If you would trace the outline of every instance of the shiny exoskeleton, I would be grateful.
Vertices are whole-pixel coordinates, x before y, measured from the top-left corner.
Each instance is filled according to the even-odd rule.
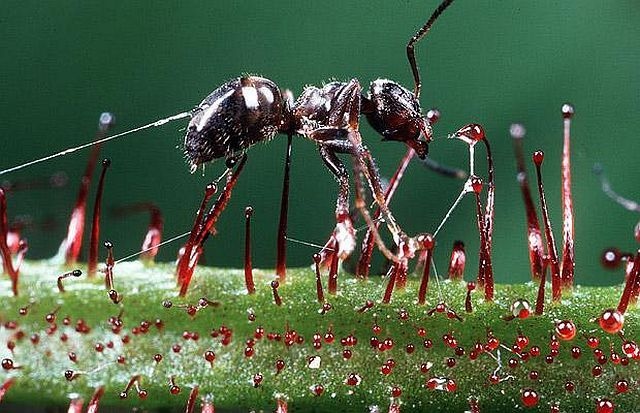
[[[414,35],[406,47],[415,82],[415,90],[411,92],[396,82],[385,79],[378,79],[370,83],[367,93],[363,93],[360,83],[355,79],[345,82],[332,82],[320,87],[308,86],[295,102],[291,102],[273,81],[257,76],[245,76],[228,81],[205,98],[194,111],[184,139],[184,150],[186,158],[194,171],[201,164],[220,158],[227,158],[229,165],[255,143],[269,141],[279,133],[303,135],[317,143],[322,160],[340,184],[336,210],[337,226],[334,233],[342,259],[355,248],[355,233],[349,215],[349,174],[338,154],[347,154],[354,157],[357,173],[365,176],[394,239],[398,243],[401,232],[387,208],[374,161],[366,147],[362,145],[359,130],[360,115],[364,115],[368,122],[385,140],[402,142],[414,149],[417,156],[425,159],[432,134],[431,125],[422,112],[419,101],[420,79],[413,53],[414,44],[426,34],[435,20],[453,0],[444,0],[421,29]]]
[[[415,95],[397,83],[386,79],[379,79],[372,82],[366,95],[362,95],[359,83],[355,78],[348,82],[332,82],[320,88],[313,86],[307,87],[291,108],[276,84],[269,79],[253,76],[232,79],[214,91],[201,102],[189,124],[184,143],[185,156],[193,168],[218,158],[235,159],[255,143],[268,141],[279,133],[295,133],[309,138],[317,143],[322,160],[338,181],[339,187],[336,215],[339,225],[346,226],[337,231],[343,235],[339,241],[341,255],[348,255],[355,247],[354,231],[349,218],[349,177],[347,169],[336,154],[347,154],[356,155],[367,147],[358,148],[348,136],[349,131],[357,132],[359,117],[362,112],[373,128],[381,134],[383,139],[403,142],[414,149],[419,157],[424,158],[427,153],[427,144],[431,139],[431,128],[426,117],[422,115],[419,102]]]
[[[378,79],[371,83],[368,94],[360,96],[360,86],[356,78],[348,82],[332,82],[321,88],[308,86],[291,109],[277,85],[269,79],[255,76],[249,76],[230,80],[207,96],[198,106],[189,124],[184,141],[184,149],[187,160],[192,167],[220,158],[234,158],[256,143],[270,140],[278,133],[295,132],[316,141],[321,145],[324,141],[346,140],[349,112],[356,111],[363,113],[373,128],[382,135],[383,139],[404,142],[415,150],[419,157],[424,158],[427,153],[427,143],[431,138],[431,128],[427,119],[422,115],[419,101],[413,93],[392,80]]]

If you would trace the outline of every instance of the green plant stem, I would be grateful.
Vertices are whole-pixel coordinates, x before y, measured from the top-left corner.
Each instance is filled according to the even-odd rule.
[[[373,278],[366,282],[342,275],[337,296],[325,296],[332,308],[323,314],[321,304],[317,302],[315,275],[311,269],[288,269],[287,283],[278,288],[284,305],[274,305],[270,281],[275,278],[274,272],[255,270],[256,294],[247,295],[242,271],[199,267],[187,297],[178,297],[173,265],[160,264],[148,267],[138,262],[118,264],[115,268],[115,285],[124,300],[116,306],[108,299],[102,279],[70,278],[64,280],[66,293],[59,293],[55,282],[63,270],[44,262],[26,262],[20,276],[20,296],[12,297],[10,282],[5,276],[0,284],[3,296],[0,311],[0,358],[10,358],[19,369],[0,370],[0,380],[16,377],[2,403],[66,405],[72,392],[88,400],[96,387],[106,386],[101,404],[128,407],[184,409],[190,389],[198,384],[200,396],[210,395],[216,408],[274,409],[278,398],[286,399],[293,411],[366,411],[375,404],[385,412],[392,400],[399,403],[402,411],[468,411],[470,396],[477,399],[481,412],[522,410],[521,390],[531,387],[541,396],[537,406],[527,411],[549,411],[549,404],[558,403],[562,411],[595,411],[596,400],[603,397],[614,401],[617,411],[630,411],[640,405],[640,362],[631,359],[627,366],[611,362],[611,351],[623,356],[620,336],[603,333],[595,321],[603,309],[617,306],[622,287],[576,287],[572,295],[559,303],[547,302],[544,315],[505,321],[516,298],[529,300],[533,308],[537,286],[531,283],[520,285],[497,285],[495,303],[485,303],[479,290],[472,293],[473,313],[464,313],[465,283],[431,282],[426,305],[417,305],[418,277],[411,277],[405,291],[395,291],[390,305],[380,304],[386,282]],[[545,360],[557,320],[573,320],[579,331],[572,341],[560,341],[559,355],[549,365]],[[539,345],[542,354],[524,361],[510,350],[520,332],[530,339],[525,351]],[[595,335],[607,359],[600,377],[593,378],[591,370],[597,363],[585,339]],[[486,343],[488,330],[505,345],[471,360],[469,354],[476,342]],[[639,337],[638,310],[634,305],[627,312],[624,332],[628,340]],[[118,397],[132,377],[139,374],[149,397],[141,401],[133,388],[125,400]],[[435,377],[454,379],[458,388],[452,392],[426,388],[427,379]],[[266,338],[269,333],[284,335],[289,330],[304,338],[304,343],[290,345]],[[264,338],[255,340],[253,357],[245,357],[246,340],[253,338],[258,325],[264,327]],[[232,341],[226,346],[210,334],[224,325],[232,330]],[[442,300],[462,318],[462,322],[438,312],[427,315]],[[201,296],[218,303],[201,308],[192,318],[181,305],[197,305]],[[314,333],[323,336],[330,330],[336,339],[317,350],[312,347]],[[393,339],[393,348],[382,352],[370,346],[370,338]],[[58,306],[56,331],[47,336],[45,316]],[[106,320],[122,311],[123,330],[115,335]],[[443,341],[443,334],[452,334],[465,352],[461,357]],[[615,382],[624,378],[631,384],[627,393],[616,394]],[[81,317],[91,329],[88,334],[77,333],[74,327]],[[133,334],[132,329],[145,320],[151,324],[147,333]],[[396,363],[390,375],[382,375],[381,366],[390,358]],[[357,345],[344,348],[339,341],[350,334],[357,338]],[[169,393],[169,378],[173,376],[181,391],[177,396]],[[344,384],[351,372],[362,378],[358,386]],[[71,381],[65,380],[64,371],[84,372]],[[216,360],[211,365],[203,356],[206,350],[214,351]],[[571,347],[578,346],[583,353],[578,360],[571,357]],[[324,393],[318,397],[310,390],[317,384],[324,386]],[[182,338],[185,331],[199,333],[199,340]],[[309,367],[309,357],[319,356],[319,368]],[[395,385],[403,391],[400,397],[391,399],[391,390]],[[258,388],[253,386],[253,376],[259,373],[264,377]],[[495,372],[502,381],[491,385],[488,377]],[[373,308],[359,312],[367,300],[375,301]],[[427,374],[419,370],[422,363],[433,363]],[[276,375],[277,359],[285,361],[285,367]],[[576,384],[573,393],[565,390],[567,380]],[[350,360],[343,359],[343,348],[353,351]],[[510,357],[520,361],[515,369],[508,366]],[[19,315],[19,309],[31,303],[26,316]],[[455,367],[446,366],[447,358],[456,358]],[[539,371],[539,380],[530,380],[532,370]],[[7,329],[10,320],[19,323],[16,329]],[[12,353],[5,344],[12,340],[16,344]],[[40,337],[36,345],[29,339],[34,333]],[[382,329],[376,336],[371,328],[377,324]],[[164,357],[158,364],[153,357],[157,352]],[[172,308],[163,307],[164,300],[172,300]],[[97,342],[105,346],[102,352],[95,351]],[[69,352],[76,353],[77,362],[70,361]],[[176,343],[182,347],[177,354],[171,349]],[[154,324],[158,318],[164,323],[160,330]],[[434,344],[427,350],[423,343],[428,339]],[[121,340],[125,334],[131,339],[126,346]],[[62,325],[65,316],[70,317],[70,326]],[[401,319],[401,309],[409,313],[406,320]],[[119,355],[126,357],[123,365],[116,361]],[[416,348],[411,354],[406,349],[410,343]],[[426,330],[426,336],[418,336],[420,327]]]

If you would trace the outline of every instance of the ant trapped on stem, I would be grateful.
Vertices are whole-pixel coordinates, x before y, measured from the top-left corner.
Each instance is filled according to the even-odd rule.
[[[421,80],[414,52],[415,45],[426,36],[433,24],[454,0],[444,0],[408,42],[406,51],[414,81],[413,92],[388,79],[374,79],[365,94],[357,79],[330,82],[322,87],[308,86],[295,101],[290,91],[283,91],[271,80],[256,76],[244,76],[229,81],[212,92],[193,110],[180,113],[116,135],[109,136],[1,171],[1,175],[149,128],[157,127],[175,120],[190,118],[183,144],[184,153],[193,173],[200,165],[221,158],[225,158],[227,170],[219,179],[209,185],[193,229],[178,261],[178,282],[181,286],[181,294],[185,294],[205,241],[215,230],[215,223],[228,202],[233,188],[247,160],[246,151],[256,143],[269,141],[278,134],[286,134],[288,138],[280,216],[276,272],[282,282],[286,275],[285,250],[287,222],[289,173],[292,135],[300,135],[315,142],[324,163],[338,183],[335,230],[321,251],[321,262],[326,266],[349,257],[357,245],[350,207],[350,186],[348,169],[338,155],[349,155],[353,162],[355,206],[366,222],[368,229],[358,266],[357,276],[368,276],[373,243],[394,264],[390,273],[389,292],[384,296],[387,302],[395,282],[400,288],[406,283],[407,263],[417,252],[434,248],[433,236],[426,234],[410,236],[403,231],[388,207],[388,203],[409,162],[415,156],[425,160],[432,137],[432,125],[440,118],[437,109],[423,114],[419,100]],[[478,197],[478,226],[481,238],[480,287],[484,286],[485,272],[488,285],[493,285],[490,255],[491,236],[493,228],[493,166],[488,142],[480,125],[470,123],[451,136],[468,143],[470,154],[470,176],[458,198],[435,232],[436,236],[464,194],[481,192],[483,183],[474,173],[474,147],[477,142],[484,141],[489,161],[489,176],[486,212],[482,212]],[[386,192],[383,187],[374,158],[364,143],[359,129],[361,114],[384,140],[404,142],[409,148]],[[398,252],[393,252],[385,246],[378,232],[377,218],[384,222],[392,237]],[[226,175],[226,185],[208,214],[204,214],[205,205],[218,189],[216,183]],[[372,194],[377,211],[373,218],[366,204],[363,177]],[[448,169],[432,162],[433,169],[460,177],[461,172]],[[426,264],[424,276],[427,280],[430,265]],[[427,261],[428,254],[423,253],[422,262]],[[491,299],[492,293],[487,291],[487,298]]]

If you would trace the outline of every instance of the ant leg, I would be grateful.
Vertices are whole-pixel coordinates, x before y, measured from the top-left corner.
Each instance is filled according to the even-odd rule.
[[[420,95],[421,83],[419,71],[416,62],[414,50],[415,44],[421,40],[428,32],[433,24],[442,13],[454,0],[443,0],[441,4],[435,10],[427,21],[413,36],[409,41],[406,47],[407,58],[408,58],[414,79],[415,86],[414,89],[414,94],[417,98]]]
[[[366,223],[374,238],[376,244],[385,257],[394,263],[398,263],[402,260],[397,257],[394,253],[387,248],[379,234],[377,227],[366,206],[364,191],[361,179],[361,175],[365,176],[373,192],[386,224],[393,236],[395,244],[400,245],[406,236],[398,229],[395,220],[386,206],[380,183],[380,179],[375,166],[368,161],[366,167],[364,152],[369,153],[361,144],[359,149],[353,149],[352,155],[354,159],[355,205],[359,211]],[[349,135],[352,145],[360,139],[359,131],[350,131]],[[377,191],[380,195],[376,196]]]
[[[352,79],[338,99],[340,106],[341,119],[344,118],[344,113],[348,114],[347,140],[352,144],[351,154],[354,160],[355,175],[354,179],[358,188],[360,173],[365,177],[387,226],[393,237],[395,243],[399,244],[402,232],[388,208],[377,167],[374,160],[367,147],[362,144],[362,138],[359,132],[359,122],[361,98],[361,88],[356,78]],[[364,204],[358,208],[361,212],[370,229],[376,233],[374,224]],[[393,254],[389,254],[388,258],[395,262],[398,261]],[[365,193],[356,191],[356,200]],[[377,236],[378,244],[381,244],[381,239]],[[334,111],[332,118],[337,115]],[[364,201],[363,195],[360,200]],[[356,203],[357,208],[359,203]]]
[[[368,230],[363,240],[361,248],[361,253],[356,270],[356,277],[367,278],[369,274],[371,258],[375,241],[372,232]],[[388,205],[396,190],[410,162],[413,159],[415,151],[410,147],[407,152],[403,157],[401,161],[389,182],[389,184],[385,192],[385,203]],[[377,208],[374,214],[374,219],[376,228],[379,228],[379,220],[381,212],[380,208]]]
[[[285,157],[285,163],[281,199],[279,223],[278,227],[277,242],[276,274],[277,274],[281,283],[285,282],[286,272],[286,241],[288,217],[289,191],[290,172],[291,160],[292,138],[292,134],[289,132],[288,137],[287,149]]]
[[[334,176],[338,183],[338,194],[335,213],[336,219],[336,226],[334,231],[321,253],[323,265],[329,263],[333,255],[337,254],[340,259],[344,259],[349,256],[355,247],[355,232],[349,211],[349,175],[347,170],[342,161],[337,157],[336,153],[350,153],[350,146],[348,141],[333,140],[323,142],[319,144],[319,152],[324,163]],[[334,248],[337,242],[337,250],[326,252],[331,244]]]

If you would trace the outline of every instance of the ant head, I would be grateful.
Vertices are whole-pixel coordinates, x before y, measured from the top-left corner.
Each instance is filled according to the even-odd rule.
[[[371,83],[368,96],[364,98],[362,110],[372,127],[383,136],[383,140],[390,140],[403,142],[413,149],[421,159],[425,158],[428,152],[428,143],[432,138],[432,131],[429,119],[422,115],[419,101],[414,94],[397,83],[386,79],[377,79]],[[421,135],[424,139],[420,139]]]

